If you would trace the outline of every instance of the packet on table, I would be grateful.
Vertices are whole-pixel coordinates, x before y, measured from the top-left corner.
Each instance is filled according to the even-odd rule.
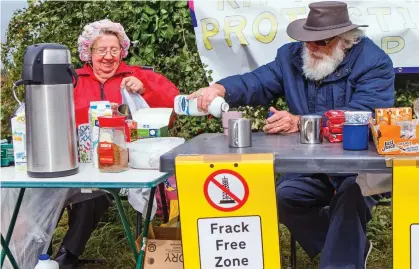
[[[91,162],[92,156],[92,147],[89,124],[87,123],[85,124],[80,124],[78,127],[78,132],[77,130],[78,135],[79,149],[79,154],[80,162]]]
[[[27,169],[26,146],[26,124],[25,111],[25,107],[26,106],[22,105],[16,110],[15,115],[11,118],[12,136],[14,154],[15,168],[18,171],[24,171]]]
[[[171,117],[173,113],[173,108],[145,108],[139,110],[133,114],[133,119],[137,124],[137,131],[138,139],[142,138],[157,137],[168,137],[168,127]]]
[[[411,121],[412,119],[412,108],[408,107],[402,107],[398,108],[391,108],[391,113],[390,124],[393,125],[401,121]]]
[[[111,105],[109,101],[96,101],[94,102],[90,102],[89,117],[89,124],[91,141],[92,155],[93,163],[95,168],[98,168],[98,156],[97,152],[99,135],[99,130],[98,117],[103,116],[112,116],[112,110]]]

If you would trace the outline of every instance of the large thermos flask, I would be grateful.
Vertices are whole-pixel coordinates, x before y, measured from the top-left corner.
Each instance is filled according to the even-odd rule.
[[[25,51],[22,79],[15,84],[25,84],[25,106],[26,126],[27,172],[30,177],[46,178],[67,176],[78,173],[78,160],[73,89],[77,83],[78,77],[71,65],[71,57],[69,49],[63,45],[51,43],[42,43],[29,46]]]

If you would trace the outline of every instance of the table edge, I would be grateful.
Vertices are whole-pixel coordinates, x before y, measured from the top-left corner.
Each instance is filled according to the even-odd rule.
[[[102,182],[99,183],[95,182],[85,182],[81,181],[69,182],[47,182],[15,181],[0,181],[0,188],[102,188],[100,189],[109,188],[152,188],[165,181],[174,174],[166,171],[161,173],[167,173],[157,178],[152,181],[146,182],[108,182],[110,183]]]

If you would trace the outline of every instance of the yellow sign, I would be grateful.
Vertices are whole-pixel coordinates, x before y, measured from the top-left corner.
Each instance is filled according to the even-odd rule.
[[[416,159],[393,159],[393,192],[392,196],[393,210],[393,269],[419,269],[419,159],[415,160]]]
[[[246,269],[280,269],[280,253],[274,172],[274,154],[250,154],[248,155],[216,155],[194,156],[180,156],[175,159],[177,184],[182,235],[182,244],[184,260],[184,269],[214,269],[223,268]]]

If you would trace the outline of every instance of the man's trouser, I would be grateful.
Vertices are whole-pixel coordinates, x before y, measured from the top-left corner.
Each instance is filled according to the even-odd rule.
[[[290,231],[309,256],[313,257],[321,253],[320,268],[338,268],[357,269],[364,268],[364,253],[366,246],[366,224],[371,218],[370,208],[377,202],[371,197],[363,197],[359,186],[355,183],[356,176],[333,177],[333,180],[325,174],[304,175],[300,174],[284,174],[278,179],[276,190],[277,195],[279,219]]]

